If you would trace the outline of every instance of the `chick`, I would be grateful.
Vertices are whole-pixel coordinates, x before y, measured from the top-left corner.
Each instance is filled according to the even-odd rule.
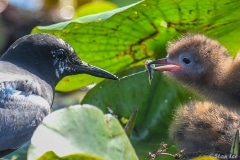
[[[195,34],[188,34],[174,41],[170,42],[167,48],[167,52],[168,54],[166,58],[151,61],[148,65],[154,64],[155,66],[154,70],[156,71],[165,72],[168,76],[172,77],[177,80],[188,86],[189,88],[198,93],[208,100],[213,101],[218,104],[222,104],[232,108],[236,108],[240,106],[240,59],[236,58],[233,60],[226,49],[218,42],[203,35]]]
[[[240,59],[237,57],[233,60],[226,49],[218,42],[203,35],[197,34],[188,34],[169,43],[167,47],[167,58],[159,59],[149,62],[147,65],[156,71],[163,72],[172,78],[180,82],[203,97],[207,101],[203,102],[190,102],[176,110],[173,123],[170,129],[170,134],[180,150],[184,149],[184,153],[196,155],[220,153],[218,154],[229,154],[232,142],[236,131],[240,129]]]
[[[172,139],[176,142],[177,146],[180,150],[184,149],[184,153],[193,155],[210,154],[229,154],[235,133],[236,133],[237,129],[240,129],[240,116],[237,112],[231,111],[227,108],[221,105],[216,104],[211,102],[206,101],[204,102],[190,102],[182,106],[177,109],[174,116],[174,120],[170,128],[170,135]]]

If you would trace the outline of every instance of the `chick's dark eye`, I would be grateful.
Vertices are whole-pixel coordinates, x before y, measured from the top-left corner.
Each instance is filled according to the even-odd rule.
[[[186,64],[190,64],[191,62],[192,61],[188,58],[183,58],[182,61]]]

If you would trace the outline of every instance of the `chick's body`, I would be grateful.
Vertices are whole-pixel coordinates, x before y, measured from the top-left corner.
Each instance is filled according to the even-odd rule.
[[[174,140],[177,144],[179,149],[184,149],[184,152],[190,154],[211,154],[215,153],[224,154],[229,154],[233,140],[235,134],[237,129],[240,129],[240,115],[237,113],[229,110],[225,107],[211,102],[206,101],[204,102],[191,102],[182,106],[176,110],[174,117],[174,121],[170,129],[170,135]]]
[[[167,48],[167,57],[162,59],[158,59],[149,63],[148,65],[155,65],[154,71],[164,72],[169,76],[188,86],[188,88],[198,93],[204,97],[205,102],[191,102],[183,106],[176,110],[174,120],[169,133],[176,142],[179,149],[184,149],[186,153],[194,153],[199,152],[199,154],[204,153],[218,153],[229,154],[234,135],[240,127],[240,58],[238,57],[232,59],[227,50],[218,42],[203,35],[195,34],[188,34],[174,41],[170,42]]]

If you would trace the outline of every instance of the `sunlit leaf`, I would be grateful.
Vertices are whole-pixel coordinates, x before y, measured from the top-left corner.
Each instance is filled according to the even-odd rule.
[[[76,11],[75,16],[75,18],[80,17],[87,15],[94,14],[110,10],[116,9],[118,7],[115,4],[108,1],[95,1],[88,3],[79,7]]]
[[[78,105],[56,111],[51,114],[45,118],[43,122],[36,130],[31,140],[31,143],[28,154],[28,160],[35,160],[40,157],[44,154],[49,151],[53,151],[57,156],[61,157],[74,154],[83,154],[95,157],[99,157],[105,159],[111,159],[126,160],[126,159],[137,160],[138,159],[123,128],[115,117],[110,115],[104,115],[100,110],[93,106],[89,105],[84,105],[82,106]]]
[[[190,159],[193,160],[219,160],[219,159],[213,156],[205,155],[197,157]]]
[[[66,22],[59,23],[54,25],[42,27],[36,27],[32,33],[41,32],[45,32],[57,35],[71,44],[82,59],[92,64],[114,73],[138,65],[143,65],[144,60],[151,58],[152,59],[165,55],[165,47],[167,41],[181,34],[188,32],[194,32],[203,33],[219,40],[230,49],[231,53],[236,53],[239,49],[240,32],[238,30],[240,23],[240,13],[238,9],[240,5],[240,1],[222,0],[202,1],[194,0],[190,1],[186,0],[146,0],[141,2],[111,11],[95,15],[88,16]],[[64,91],[73,90],[91,83],[100,81],[100,78],[79,75],[65,78],[58,84],[57,89]],[[231,42],[229,39],[231,36]]]
[[[38,160],[51,160],[49,159],[54,160],[104,160],[103,158],[90,155],[86,154],[75,154],[62,157],[57,156],[54,152],[50,151],[48,153],[47,151],[44,155],[37,159]]]

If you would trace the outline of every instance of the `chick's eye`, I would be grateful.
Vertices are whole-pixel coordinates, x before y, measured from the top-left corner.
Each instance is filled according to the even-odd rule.
[[[183,58],[182,61],[186,64],[190,64],[191,62],[192,61],[188,58]]]

